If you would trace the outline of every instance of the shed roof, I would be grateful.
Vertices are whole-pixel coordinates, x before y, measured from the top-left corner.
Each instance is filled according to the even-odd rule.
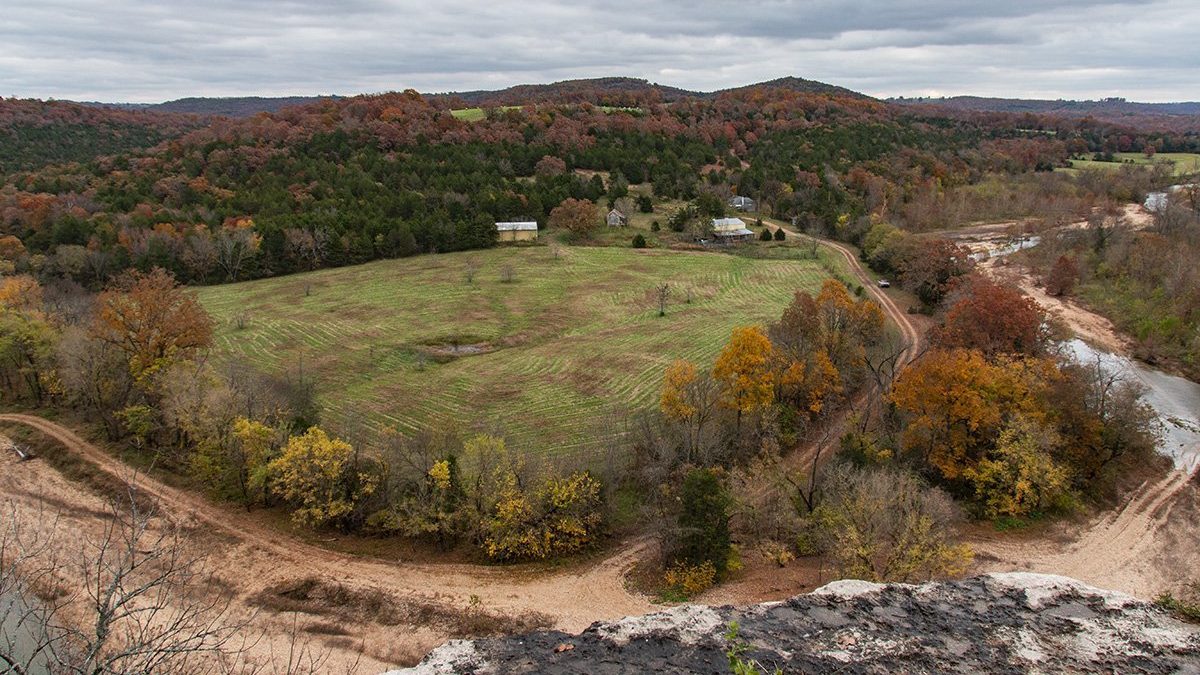
[[[538,231],[538,225],[536,221],[513,221],[511,222],[497,222],[496,227],[498,231]]]
[[[746,223],[739,218],[732,217],[730,218],[721,218],[712,220],[713,230],[722,231],[746,228]]]
[[[741,228],[737,229],[730,229],[714,230],[714,236],[721,237],[750,236],[754,234],[754,232],[745,228]]]

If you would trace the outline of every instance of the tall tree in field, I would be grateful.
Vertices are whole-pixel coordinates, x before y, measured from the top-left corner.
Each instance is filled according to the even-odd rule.
[[[211,345],[213,330],[212,320],[193,294],[180,287],[168,272],[158,268],[147,274],[133,272],[120,278],[99,296],[95,316],[90,329],[91,336],[118,349],[126,357],[131,376],[145,388],[149,379],[173,363],[190,358]]]
[[[1045,325],[1046,316],[1040,307],[1030,298],[1013,288],[999,285],[987,279],[975,276],[960,289],[955,291],[947,300],[950,304],[941,325],[934,329],[932,337],[935,345],[944,349],[960,348],[981,350],[985,355],[1010,354],[1039,355],[1044,354],[1049,338]]]
[[[579,238],[587,238],[599,227],[600,221],[595,203],[587,200],[567,198],[551,211],[549,218],[549,225],[554,228],[566,230]]]
[[[735,327],[730,339],[716,360],[713,371],[713,377],[724,386],[723,404],[737,412],[739,424],[743,414],[752,413],[771,404],[774,399],[775,385],[775,373],[772,367],[772,346],[763,329],[757,326]]]
[[[236,281],[247,262],[259,254],[262,238],[254,230],[254,222],[248,218],[230,219],[215,236],[214,241],[216,245],[217,261],[229,281]]]

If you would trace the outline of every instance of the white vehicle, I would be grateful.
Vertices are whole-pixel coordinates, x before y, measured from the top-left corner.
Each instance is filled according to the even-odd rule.
[[[878,286],[881,288],[890,288],[890,283],[889,281],[884,279],[880,279],[878,282]]]

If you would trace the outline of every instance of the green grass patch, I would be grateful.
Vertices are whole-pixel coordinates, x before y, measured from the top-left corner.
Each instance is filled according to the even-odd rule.
[[[1184,176],[1200,172],[1200,154],[1194,153],[1158,153],[1148,158],[1142,153],[1114,153],[1114,162],[1098,161],[1091,159],[1072,159],[1070,169],[1063,168],[1059,170],[1075,172],[1083,170],[1115,170],[1127,165],[1148,166],[1160,163],[1170,163],[1174,165],[1174,176]]]
[[[200,299],[218,322],[216,341],[219,354],[240,356],[269,371],[302,367],[315,379],[326,422],[340,428],[357,421],[407,432],[431,427],[500,430],[517,450],[548,455],[575,455],[600,449],[622,435],[626,413],[656,403],[663,370],[674,359],[685,358],[709,367],[735,326],[775,320],[798,288],[815,292],[828,275],[821,260],[781,259],[759,260],[719,253],[596,247],[564,247],[557,259],[549,247],[537,246],[426,256],[199,289]],[[658,318],[654,288],[665,281],[673,287],[667,317]],[[471,284],[464,279],[469,259],[479,267]],[[237,330],[233,317],[245,313],[247,326]],[[503,282],[505,268],[512,268],[513,282]]]
[[[451,115],[460,120],[468,122],[476,122],[486,119],[486,110],[480,106],[474,108],[456,109],[450,111]],[[498,109],[505,111],[521,109],[523,106],[504,106]]]

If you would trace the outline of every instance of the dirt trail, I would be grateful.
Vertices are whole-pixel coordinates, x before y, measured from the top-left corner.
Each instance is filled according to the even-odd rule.
[[[997,534],[976,537],[971,543],[978,556],[978,571],[1030,571],[1065,575],[1104,588],[1120,590],[1142,598],[1151,598],[1164,590],[1177,589],[1188,582],[1200,559],[1195,536],[1197,490],[1183,471],[1171,471],[1165,478],[1142,485],[1121,508],[1102,515],[1079,531],[1073,541],[1062,543],[1054,536],[1033,540],[1023,540]]]
[[[466,564],[411,564],[344,554],[311,545],[263,525],[238,510],[216,505],[193,493],[173,487],[146,475],[132,476],[129,467],[62,426],[32,415],[2,414],[0,421],[29,426],[51,437],[105,471],[124,480],[132,480],[140,492],[155,497],[163,513],[197,534],[196,547],[206,549],[214,563],[231,571],[225,579],[244,600],[270,586],[315,576],[361,590],[384,592],[400,602],[411,601],[463,611],[475,596],[484,610],[520,616],[535,612],[548,615],[556,629],[580,631],[594,621],[653,611],[657,607],[647,599],[626,589],[623,582],[627,572],[652,544],[648,538],[623,543],[615,553],[597,562],[548,573],[517,567],[508,568]],[[41,461],[6,463],[0,485],[5,496],[33,509],[44,493],[32,487],[62,478]],[[395,653],[421,654],[450,636],[436,629],[412,631],[410,627],[371,626],[362,632],[382,641]],[[82,493],[76,488],[54,491],[52,508],[95,517],[104,511],[94,495]],[[355,646],[335,639],[335,663],[353,663]],[[396,665],[385,658],[365,658],[362,668]]]

